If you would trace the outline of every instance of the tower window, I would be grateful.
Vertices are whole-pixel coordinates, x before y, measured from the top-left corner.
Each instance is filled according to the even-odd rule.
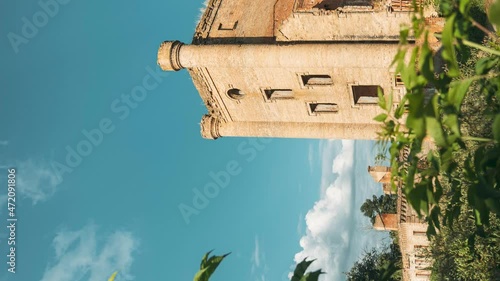
[[[219,25],[218,29],[221,30],[234,30],[236,29],[238,25],[238,21],[237,21],[231,26],[224,26],[221,22]]]
[[[338,106],[337,104],[333,103],[311,103],[309,104],[310,112],[313,113],[336,113],[339,111]]]
[[[281,99],[291,99],[295,96],[293,96],[293,91],[289,89],[268,89],[264,90],[265,95],[268,100]]]
[[[424,231],[413,231],[413,235],[416,236],[427,236],[426,232]]]
[[[304,86],[316,86],[333,85],[333,81],[330,75],[301,75],[302,82]]]
[[[234,88],[227,90],[227,94],[230,98],[238,100],[243,99],[245,95],[244,92],[239,89],[235,88]]]
[[[354,103],[358,105],[361,104],[377,104],[378,102],[378,92],[379,88],[382,92],[382,87],[375,85],[364,85],[362,86],[354,85],[352,86],[352,90],[354,101]]]
[[[398,74],[397,76],[396,74],[395,81],[395,85],[396,87],[403,86],[404,86],[404,84],[402,78],[400,74]]]

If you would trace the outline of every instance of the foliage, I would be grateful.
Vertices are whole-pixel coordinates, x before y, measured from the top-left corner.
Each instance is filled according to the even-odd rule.
[[[370,251],[367,251],[362,259],[354,264],[350,271],[346,273],[347,279],[349,281],[394,281],[401,280],[401,262],[402,256],[398,244],[393,242],[388,248],[380,251],[373,247]]]
[[[317,270],[317,271],[305,273],[307,269],[314,261],[315,260],[306,261],[306,257],[303,261],[298,264],[297,265],[294,271],[294,273],[291,279],[291,281],[318,281],[319,276],[324,273],[321,269]]]
[[[230,253],[225,254],[221,256],[210,256],[210,255],[213,250],[212,250],[208,252],[203,256],[200,266],[200,270],[195,274],[193,281],[208,281],[211,276],[225,257],[229,255]]]
[[[433,261],[432,270],[432,280],[455,281],[473,281],[500,280],[500,220],[496,217],[492,217],[490,226],[485,228],[485,232],[489,234],[488,238],[472,235],[475,231],[473,215],[472,210],[463,208],[457,220],[453,223],[453,227],[443,226],[438,234],[431,240],[430,255]],[[469,241],[473,237],[474,243],[470,244]],[[466,193],[461,199],[466,200]]]
[[[213,256],[209,257],[212,251],[208,251],[203,257],[200,266],[200,270],[196,274],[193,281],[209,281],[211,276],[222,261],[225,257],[229,255],[230,253],[220,256]],[[321,269],[311,272],[306,273],[307,268],[315,261],[313,260],[308,261],[305,259],[297,265],[292,276],[291,281],[318,281],[319,276],[324,273]]]
[[[421,215],[427,216],[429,224],[428,235],[435,235],[442,223],[450,227],[458,218],[461,206],[460,195],[462,191],[466,192],[467,200],[465,204],[473,210],[476,228],[475,234],[486,236],[484,228],[489,226],[491,213],[500,214],[500,114],[500,107],[498,106],[500,81],[499,71],[500,53],[498,46],[493,42],[488,46],[481,45],[469,40],[469,34],[473,26],[485,31],[489,36],[495,38],[488,30],[471,17],[471,0],[446,0],[441,2],[441,9],[446,21],[441,37],[442,49],[434,55],[428,40],[429,34],[421,11],[413,15],[412,26],[401,30],[400,47],[394,61],[396,73],[400,75],[405,85],[407,93],[395,109],[392,105],[392,94],[388,100],[379,92],[379,104],[386,112],[374,118],[384,124],[380,137],[382,143],[390,145],[391,164],[393,180],[401,181],[404,186],[403,190],[412,207]],[[495,105],[492,111],[482,116],[486,123],[491,122],[486,136],[464,134],[462,126],[463,120],[462,105],[474,81],[478,86],[477,91],[485,97],[488,102]],[[462,77],[457,54],[463,59],[470,55],[470,48],[481,50],[486,55],[475,62],[475,75],[467,78]],[[442,211],[443,184],[445,180],[451,184],[451,190],[457,195],[452,197]],[[464,161],[463,170],[457,171],[457,164],[453,157],[456,153],[467,155]],[[423,147],[429,139],[436,147],[435,151],[425,155]],[[473,154],[467,152],[467,142],[481,142]],[[408,44],[409,35],[421,39],[422,43],[415,46]],[[407,150],[407,159],[400,161],[400,155]],[[494,18],[500,17],[493,9],[489,17]],[[423,158],[427,165],[419,165]]]
[[[360,209],[363,214],[370,219],[373,225],[376,216],[385,213],[396,213],[396,209],[397,199],[396,195],[389,195],[385,194],[378,197],[374,194],[372,199],[368,199],[361,205]]]
[[[388,145],[391,158],[393,189],[396,181],[403,183],[403,190],[412,207],[420,214],[426,216],[429,223],[428,234],[431,239],[430,253],[432,260],[433,280],[500,280],[500,70],[500,51],[498,35],[484,27],[485,13],[481,11],[482,3],[476,0],[441,0],[440,5],[441,13],[447,19],[441,36],[442,48],[436,53],[432,53],[428,39],[429,32],[425,25],[422,13],[418,12],[412,17],[412,26],[401,29],[400,48],[395,58],[396,73],[400,75],[408,92],[394,109],[392,105],[392,95],[386,99],[380,92],[379,105],[386,111],[374,119],[383,122],[383,130],[380,134],[381,144]],[[500,2],[496,0],[489,11],[489,18],[497,27],[500,23]],[[422,43],[412,47],[408,42],[409,35],[419,39]],[[428,152],[424,147],[430,142],[436,147]]]
[[[116,275],[119,273],[117,271],[115,272],[109,277],[108,281],[114,281],[116,277]]]
[[[467,193],[465,189],[455,192],[461,192],[459,201],[461,206],[458,217],[451,226],[443,225],[438,233],[431,239],[430,256],[433,261],[433,280],[457,281],[474,280],[482,281],[485,280],[500,280],[500,219],[495,215],[490,216],[490,226],[484,226],[485,237],[478,236],[474,235],[476,229],[475,226],[473,210],[464,206],[467,201]],[[463,107],[469,107],[477,112],[482,112],[482,110],[488,110],[488,106],[477,106],[477,101],[482,99],[472,92],[464,101]],[[466,129],[481,133],[481,128],[487,131],[487,126],[482,127],[483,121],[472,118],[467,118],[464,122]],[[452,185],[443,180],[443,189],[444,193],[441,205],[445,208],[449,203],[451,198],[456,194],[451,188]],[[457,163],[457,171],[461,171],[465,162],[466,155],[454,154],[453,157]],[[473,153],[477,149],[478,143],[469,143],[466,148]],[[461,174],[457,172],[455,177],[460,178]]]

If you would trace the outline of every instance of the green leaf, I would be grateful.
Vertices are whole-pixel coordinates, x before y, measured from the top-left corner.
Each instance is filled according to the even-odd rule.
[[[407,127],[411,129],[415,133],[417,137],[421,139],[425,137],[425,121],[423,112],[424,104],[424,95],[420,91],[420,93],[408,94],[409,106],[409,111],[406,123]]]
[[[436,229],[432,221],[430,221],[426,233],[427,237],[429,237],[433,236],[437,234]]]
[[[415,47],[412,51],[411,57],[408,65],[406,68],[401,70],[401,73],[404,84],[408,87],[406,88],[412,90],[424,86],[428,83],[427,82],[423,77],[419,76],[417,72],[416,71],[416,63],[418,60],[418,56],[420,48],[419,47]]]
[[[409,194],[407,194],[408,201],[409,201],[414,209],[419,215],[426,214],[428,213],[427,192],[427,188],[426,184],[420,183],[410,190]]]
[[[498,199],[493,198],[489,198],[485,200],[485,204],[490,210],[498,215],[500,215],[500,200]]]
[[[474,215],[477,228],[478,227],[485,225],[489,225],[489,214],[490,212],[484,200],[478,196],[478,190],[477,186],[472,185],[474,186],[469,187],[469,189],[467,193],[469,205],[474,208]]]
[[[500,142],[500,114],[497,114],[494,120],[492,127],[493,135],[494,135],[494,139],[498,142]]]
[[[387,106],[388,108],[387,110],[389,114],[392,111],[393,107],[393,93],[391,92],[388,96]],[[380,88],[379,90],[381,91]]]
[[[428,104],[425,109],[425,123],[426,129],[429,134],[434,140],[437,145],[441,147],[447,147],[447,141],[441,124],[439,120],[440,116],[438,110],[438,96],[434,95],[431,100]]]
[[[423,76],[426,80],[426,85],[428,81],[434,81],[435,79],[434,77],[435,73],[434,68],[433,55],[428,42],[427,36],[428,31],[427,31],[424,37],[424,42],[420,51],[420,57],[418,61],[419,65],[419,68]]]
[[[440,10],[445,17],[449,16],[454,10],[454,8],[453,4],[455,4],[455,2],[449,1],[439,1],[439,6]]]
[[[459,112],[465,96],[470,86],[473,81],[471,80],[466,80],[462,81],[452,85],[447,95],[447,101],[455,108],[456,112]]]
[[[225,254],[221,256],[213,256],[208,258],[208,257],[212,251],[209,251],[203,256],[200,269],[195,275],[193,281],[208,281],[211,276],[225,257],[229,255],[230,253]]]
[[[208,267],[207,267],[198,271],[195,275],[193,281],[208,281],[210,276],[207,275],[206,272],[208,269]]]
[[[436,204],[437,202],[434,197],[433,190],[432,191],[432,186],[431,184],[429,189],[429,185],[428,185],[426,197],[427,197],[429,203],[432,204]]]
[[[400,73],[399,72],[404,66],[404,61],[406,54],[406,49],[402,48],[398,48],[398,50],[391,64],[391,66],[396,65],[396,72]]]
[[[484,201],[480,201],[478,200],[477,208],[476,210],[480,218],[478,226],[480,226],[484,225],[489,226],[490,211],[489,210],[486,205]]]
[[[456,16],[456,14],[452,14],[446,21],[443,31],[442,36],[442,41],[443,48],[442,55],[443,59],[447,62],[448,70],[448,76],[452,77],[456,77],[460,75],[458,64],[456,58],[454,43],[455,38],[454,35],[454,27]]]
[[[491,23],[495,24],[498,27],[496,28],[500,27],[500,1],[498,0],[496,0],[491,6],[488,15]]]
[[[379,122],[383,122],[387,119],[388,115],[384,113],[377,115],[374,119],[374,120]]]
[[[383,109],[387,111],[388,111],[388,109],[385,97],[380,87],[379,87],[377,92],[378,96],[378,105]]]
[[[482,58],[476,63],[475,70],[477,75],[483,75],[489,72],[498,62],[498,58],[494,57],[485,57],[487,58]]]
[[[208,256],[210,255],[213,250],[210,250],[210,251],[206,253],[203,257],[200,265],[200,269],[202,269],[206,267],[207,265]]]
[[[109,278],[108,281],[114,281],[118,273],[118,271],[114,272]]]
[[[211,275],[219,265],[225,257],[229,255],[231,253],[228,253],[221,256],[213,256],[208,259],[207,263],[209,270],[208,268],[208,273]]]
[[[470,0],[460,0],[459,3],[459,11],[463,14],[467,15],[470,9]]]
[[[400,119],[404,113],[406,109],[406,105],[407,99],[408,101],[407,95],[404,95],[397,107],[395,111],[394,116],[396,119]]]
[[[407,39],[409,34],[410,28],[408,26],[404,25],[400,27],[400,45],[408,44],[406,43],[408,42]]]
[[[434,184],[435,190],[433,196],[434,194],[434,198],[435,202],[439,203],[440,200],[443,194],[443,188],[438,178],[436,178]]]
[[[307,258],[304,258],[304,260],[298,264],[297,265],[294,271],[291,281],[302,281],[302,279],[307,269],[314,261],[315,260],[306,261]]]
[[[435,206],[432,210],[430,216],[434,226],[438,229],[441,227],[439,218],[441,213],[439,206]]]
[[[319,276],[322,274],[324,274],[325,273],[320,270],[322,269],[313,272],[310,272],[303,276],[300,280],[301,281],[318,281]]]
[[[456,114],[446,114],[443,118],[443,124],[447,126],[455,136],[459,137],[461,134],[459,123],[458,115]],[[449,138],[449,142],[451,143],[455,141],[455,139],[450,139],[450,135]]]

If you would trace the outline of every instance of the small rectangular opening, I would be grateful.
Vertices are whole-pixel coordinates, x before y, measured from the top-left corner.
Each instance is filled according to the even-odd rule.
[[[221,30],[234,30],[236,29],[238,25],[238,21],[235,21],[233,25],[231,26],[232,25],[228,26],[224,26],[221,22],[219,25],[218,29]]]
[[[427,264],[426,260],[422,258],[419,258],[415,259],[415,264],[420,265],[422,265]]]
[[[330,75],[302,75],[301,78],[302,78],[302,82],[304,86],[316,86],[333,85],[333,81]]]
[[[399,75],[396,75],[395,80],[395,85],[396,87],[403,86],[404,86],[403,79],[402,81],[401,75],[397,74]]]
[[[357,85],[353,85],[352,88],[353,96],[355,105],[356,104],[378,104],[378,89],[382,90],[383,89],[379,86],[375,85],[363,85],[361,86]]]
[[[413,235],[416,236],[427,236],[426,231],[413,231]]]
[[[309,105],[311,113],[337,113],[338,111],[338,105],[334,103],[310,103]]]
[[[264,90],[265,95],[268,100],[281,99],[293,99],[294,95],[293,96],[293,91],[289,89],[266,89],[268,90]]]

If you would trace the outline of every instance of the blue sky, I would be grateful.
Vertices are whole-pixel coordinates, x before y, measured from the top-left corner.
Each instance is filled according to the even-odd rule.
[[[372,164],[376,150],[374,142],[311,140],[224,138],[214,141],[201,139],[198,122],[206,111],[186,71],[164,74],[156,67],[156,51],[161,41],[174,39],[190,42],[202,5],[202,0],[190,2],[147,1],[137,2],[109,1],[44,0],[20,2],[5,1],[0,4],[1,64],[0,86],[0,224],[7,224],[7,168],[16,167],[17,185],[16,274],[7,272],[7,227],[0,227],[0,280],[26,281],[105,280],[114,269],[121,271],[116,281],[135,280],[191,280],[204,253],[214,248],[217,254],[232,252],[214,276],[214,280],[285,281],[292,266],[305,256],[318,259],[315,265],[328,272],[322,280],[339,280],[365,249],[387,242],[387,235],[370,230],[368,219],[362,217],[358,208],[367,197],[381,193],[381,187],[371,181],[365,166]],[[133,92],[140,100],[132,103],[129,98]]]

